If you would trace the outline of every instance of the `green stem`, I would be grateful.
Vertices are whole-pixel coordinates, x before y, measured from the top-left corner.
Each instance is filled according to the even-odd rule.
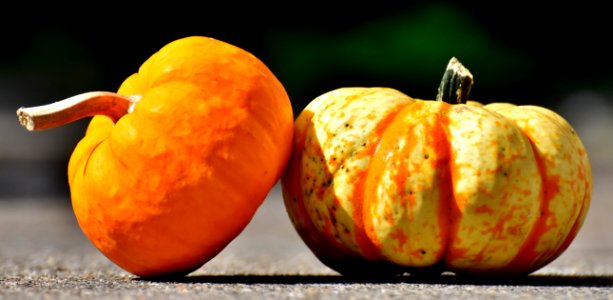
[[[444,101],[448,103],[452,103],[465,104],[467,100],[473,84],[473,77],[469,70],[464,67],[455,57],[452,57],[448,64],[439,87],[436,99],[438,101]]]

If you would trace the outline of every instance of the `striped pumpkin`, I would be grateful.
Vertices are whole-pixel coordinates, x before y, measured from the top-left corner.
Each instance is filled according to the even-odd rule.
[[[460,274],[528,274],[548,264],[567,248],[578,232],[588,211],[593,184],[589,159],[578,135],[561,116],[545,107],[504,103],[481,104],[472,100],[460,104],[414,99],[392,88],[355,88],[337,89],[321,95],[308,104],[295,121],[293,155],[282,179],[284,202],[290,218],[300,236],[319,259],[331,268],[345,275],[450,271]]]

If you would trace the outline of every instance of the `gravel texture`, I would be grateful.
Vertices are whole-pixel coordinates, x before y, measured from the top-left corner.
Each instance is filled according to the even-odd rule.
[[[609,170],[595,170],[595,193],[588,218],[579,235],[567,251],[555,261],[529,276],[513,279],[489,279],[461,278],[451,274],[425,278],[407,275],[391,279],[354,280],[340,276],[319,262],[302,242],[292,228],[282,203],[279,186],[275,187],[246,230],[215,258],[187,277],[173,281],[149,281],[138,278],[117,267],[96,250],[82,234],[73,216],[68,199],[0,199],[0,299],[274,299],[429,299],[433,298],[462,299],[613,299],[613,238],[611,234],[613,205],[609,199],[613,192],[613,172]]]

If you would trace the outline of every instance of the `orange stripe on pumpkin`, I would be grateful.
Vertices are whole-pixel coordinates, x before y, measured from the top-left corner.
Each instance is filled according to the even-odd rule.
[[[358,178],[354,186],[354,193],[352,197],[352,202],[354,207],[353,214],[356,241],[362,252],[366,258],[371,260],[380,259],[381,255],[379,250],[381,243],[376,237],[376,235],[373,231],[372,216],[368,208],[373,201],[376,201],[376,192],[377,182],[380,182],[381,173],[376,170],[385,170],[381,165],[385,162],[377,162],[376,156],[385,133],[395,119],[406,113],[406,108],[414,104],[414,102],[401,104],[378,123],[376,127],[369,138],[368,146],[359,154],[362,156],[371,157],[367,167],[359,173]],[[368,229],[371,234],[366,234]],[[369,173],[377,171],[377,173],[369,174]]]
[[[433,130],[429,138],[435,140],[429,144],[433,145],[438,158],[436,161],[431,160],[431,162],[437,170],[440,177],[438,216],[438,220],[440,231],[439,239],[440,247],[436,257],[443,258],[446,252],[449,242],[449,236],[452,230],[451,225],[453,211],[451,203],[455,203],[453,196],[452,179],[450,170],[451,158],[451,148],[444,124],[448,124],[448,119],[445,119],[442,113],[437,115],[436,125]],[[440,108],[442,112],[446,111],[452,107],[447,103]]]
[[[537,261],[534,267],[536,269],[542,267],[563,253],[570,245],[578,233],[583,223],[588,210],[590,205],[591,197],[591,183],[590,179],[586,178],[584,169],[583,167],[579,169],[580,176],[579,174],[580,179],[585,185],[585,190],[586,192],[580,204],[580,211],[571,229],[564,240],[557,249],[554,250],[552,254],[548,255],[548,257],[543,257]]]
[[[553,223],[548,225],[547,223],[550,218],[555,218],[555,214],[550,209],[550,202],[558,192],[559,188],[560,180],[559,176],[552,176],[548,177],[545,162],[536,149],[531,141],[535,159],[537,163],[542,182],[542,188],[540,204],[540,216],[536,221],[530,233],[518,252],[516,256],[509,264],[508,270],[512,270],[516,273],[522,273],[531,271],[535,269],[534,262],[538,260],[549,260],[543,257],[544,253],[539,253],[536,248],[541,237],[551,229],[556,227],[555,220],[552,220]]]

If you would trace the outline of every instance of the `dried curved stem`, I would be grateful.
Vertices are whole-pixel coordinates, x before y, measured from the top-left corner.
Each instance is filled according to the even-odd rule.
[[[17,115],[21,125],[30,131],[41,130],[58,127],[83,118],[98,115],[104,115],[109,117],[115,122],[124,115],[132,111],[134,104],[140,99],[140,95],[128,96],[121,95],[111,92],[97,91],[83,93],[51,104],[26,108],[24,107],[17,109]]]
[[[463,66],[454,56],[449,62],[439,87],[436,100],[451,103],[466,103],[473,84],[474,83],[473,76],[468,69]]]

